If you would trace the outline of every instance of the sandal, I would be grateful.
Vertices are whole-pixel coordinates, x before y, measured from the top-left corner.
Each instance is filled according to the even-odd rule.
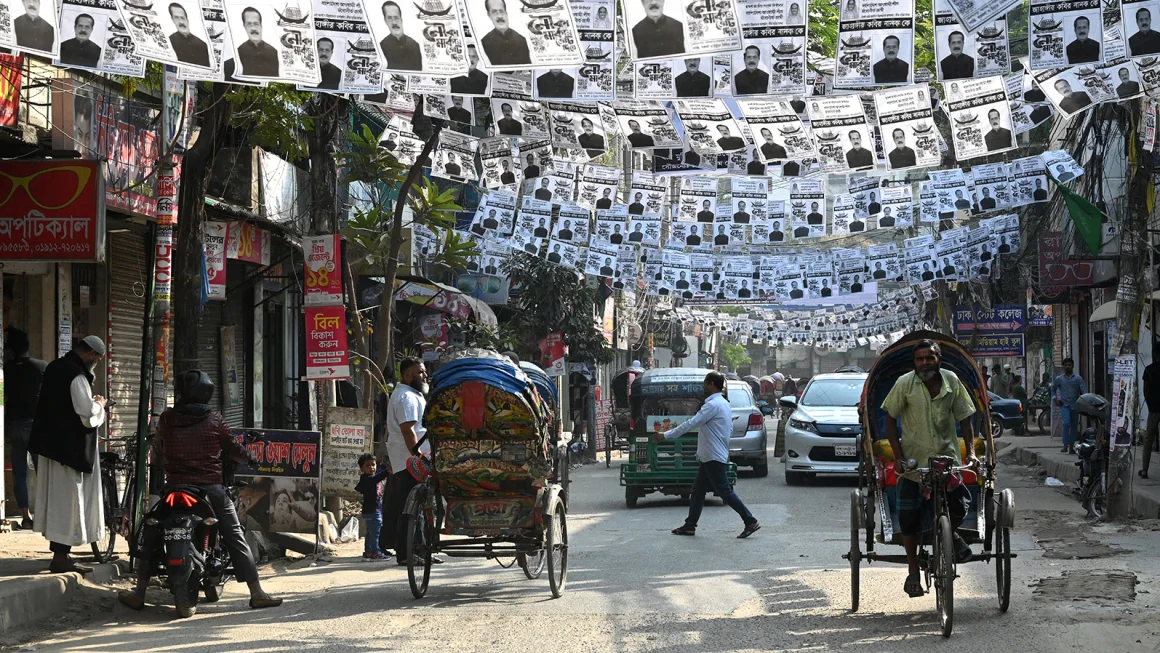
[[[1148,472],[1146,469],[1142,469],[1138,471],[1138,476],[1143,479],[1147,479],[1148,477]]]
[[[921,583],[919,573],[909,574],[904,583],[904,592],[911,598],[917,598],[923,596],[925,593]]]
[[[675,535],[688,536],[695,536],[695,528],[690,528],[683,526],[672,530],[671,533]]]

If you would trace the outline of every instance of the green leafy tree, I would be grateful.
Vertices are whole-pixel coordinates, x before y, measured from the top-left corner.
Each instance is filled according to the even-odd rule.
[[[519,343],[517,351],[522,360],[540,361],[538,343],[552,331],[562,332],[569,359],[579,361],[611,362],[614,353],[595,322],[596,291],[585,284],[583,277],[572,270],[538,257],[518,252],[503,263],[502,270],[510,277],[515,311],[508,327]]]
[[[720,350],[721,361],[732,371],[737,371],[741,366],[751,364],[752,360],[745,346],[734,343],[723,343]]]

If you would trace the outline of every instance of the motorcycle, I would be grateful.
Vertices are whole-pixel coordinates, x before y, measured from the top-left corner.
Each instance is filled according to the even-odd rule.
[[[1087,393],[1079,397],[1076,404],[1077,412],[1092,419],[1096,424],[1085,429],[1079,442],[1073,447],[1078,459],[1074,464],[1079,467],[1081,476],[1073,493],[1087,512],[1089,517],[1100,519],[1104,517],[1106,511],[1108,486],[1106,466],[1109,442],[1110,402],[1095,393]]]

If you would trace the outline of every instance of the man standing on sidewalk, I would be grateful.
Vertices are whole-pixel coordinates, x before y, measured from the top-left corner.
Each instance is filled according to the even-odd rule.
[[[1148,471],[1152,452],[1157,440],[1157,435],[1160,430],[1160,364],[1155,357],[1159,352],[1154,345],[1153,350],[1153,362],[1145,367],[1143,374],[1143,393],[1148,412],[1147,426],[1144,437],[1142,455],[1142,465],[1137,474],[1142,478],[1148,478]]]
[[[1062,431],[1061,435],[1063,446],[1061,452],[1068,453],[1072,452],[1076,437],[1076,432],[1078,421],[1078,413],[1076,407],[1076,402],[1081,395],[1088,392],[1086,384],[1082,378],[1073,373],[1074,367],[1074,360],[1070,357],[1063,360],[1064,374],[1056,377],[1052,383],[1051,394],[1056,406],[1060,407]]]
[[[728,402],[724,397],[725,377],[722,373],[714,371],[707,374],[703,383],[707,398],[696,415],[671,430],[653,435],[657,442],[676,438],[694,429],[698,430],[697,458],[700,464],[691,495],[689,513],[684,525],[671,532],[677,535],[694,536],[707,492],[711,490],[739,514],[744,521],[744,529],[737,538],[746,538],[761,528],[759,524],[730,485],[727,475],[730,437],[732,429],[732,411]]]
[[[27,481],[28,457],[28,445],[42,380],[47,365],[45,361],[29,357],[29,337],[22,331],[9,326],[4,337],[5,360],[4,365],[4,426],[5,448],[9,453],[12,466],[15,497],[23,519],[20,527],[25,530],[33,530],[33,521],[29,509],[29,499]]]

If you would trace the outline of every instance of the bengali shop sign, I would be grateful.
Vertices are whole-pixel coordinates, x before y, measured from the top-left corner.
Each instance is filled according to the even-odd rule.
[[[340,253],[340,236],[336,234],[328,235],[303,237],[302,245],[305,260],[305,271],[304,275],[305,287],[304,304],[308,306],[320,306],[341,305],[343,298]]]
[[[97,161],[68,160],[64,161],[0,161],[0,260],[89,261],[104,260],[104,181]]]
[[[345,379],[350,377],[347,341],[345,307],[341,306],[317,306],[305,308],[307,339],[306,347],[308,380],[332,380]]]
[[[1040,234],[1038,247],[1039,255],[1039,276],[1042,287],[1049,289],[1063,289],[1078,286],[1088,286],[1094,283],[1095,260],[1069,259],[1064,249],[1063,232],[1048,231]]]
[[[226,242],[228,238],[229,223],[223,222],[207,221],[205,225],[204,242],[206,264],[209,287],[209,300],[226,300]]]
[[[238,513],[244,523],[257,525],[258,529],[267,532],[286,532],[311,533],[317,531],[321,451],[321,433],[317,431],[276,430],[271,429],[236,429],[231,432],[239,442],[247,439],[245,446],[257,465],[239,464],[234,474],[249,484],[240,491],[236,504]]]
[[[975,332],[988,334],[1022,332],[1026,325],[1026,307],[1021,305],[1001,305],[990,308],[974,308],[966,306],[960,306],[955,309],[953,317],[954,328],[955,334],[968,334]]]
[[[323,465],[321,486],[324,494],[356,499],[362,496],[354,489],[360,478],[358,458],[365,453],[372,453],[373,445],[373,409],[365,409],[332,407],[327,409],[322,458]]]
[[[1011,333],[1007,334],[994,334],[960,335],[959,340],[974,357],[1021,357],[1025,355],[1025,335],[1021,333]]]

